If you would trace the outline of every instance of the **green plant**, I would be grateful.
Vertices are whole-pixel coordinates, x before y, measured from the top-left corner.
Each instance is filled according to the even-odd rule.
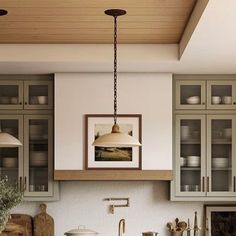
[[[10,210],[21,203],[22,201],[22,194],[18,189],[17,185],[15,185],[9,182],[7,177],[0,177],[0,232],[3,231],[10,216]]]

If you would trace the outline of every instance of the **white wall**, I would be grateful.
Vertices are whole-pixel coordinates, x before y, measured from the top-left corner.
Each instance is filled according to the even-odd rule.
[[[113,114],[113,75],[109,73],[59,73],[55,75],[55,169],[83,169],[84,165],[84,141],[85,143],[84,118],[85,114]],[[168,73],[159,74],[157,73],[120,73],[118,80],[118,113],[123,114],[142,114],[142,143],[143,169],[172,169],[172,75]]]
[[[170,236],[165,227],[167,222],[172,221],[177,217],[181,220],[186,220],[190,217],[192,224],[195,209],[199,214],[199,222],[201,222],[203,208],[202,203],[192,202],[185,203],[177,202],[169,202],[169,182],[118,182],[75,182],[62,182],[61,186],[60,201],[51,203],[47,203],[48,207],[48,213],[55,219],[55,236],[62,236],[64,232],[81,225],[85,225],[90,229],[92,229],[100,233],[98,236],[118,236],[118,221],[122,218],[126,218],[126,232],[125,236],[141,236],[141,233],[147,231],[158,231],[161,236]],[[129,208],[125,208],[115,209],[115,215],[107,213],[108,202],[104,202],[103,199],[108,197],[130,197],[131,204]],[[14,212],[23,213],[27,213],[33,216],[38,213],[38,209],[39,203],[24,203],[23,205],[14,210]]]

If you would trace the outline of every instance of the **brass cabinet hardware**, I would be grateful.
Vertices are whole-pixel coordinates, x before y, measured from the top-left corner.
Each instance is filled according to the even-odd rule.
[[[25,175],[24,180],[24,185],[23,190],[26,191],[27,181],[27,177]]]
[[[205,177],[203,175],[202,180],[202,192],[205,192]]]
[[[207,176],[207,192],[211,191],[210,190],[209,187],[210,189],[209,184],[209,176]]]
[[[19,180],[19,184],[18,187],[21,193],[22,191],[23,193],[22,182],[22,177],[20,176]]]
[[[233,181],[233,187],[235,193],[236,191],[236,176],[234,176]]]

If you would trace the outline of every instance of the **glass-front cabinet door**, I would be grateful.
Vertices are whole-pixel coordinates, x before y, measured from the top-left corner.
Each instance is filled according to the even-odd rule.
[[[205,90],[206,82],[201,80],[197,81],[190,81],[184,80],[182,81],[176,81],[176,109],[205,109]]]
[[[52,109],[53,107],[53,82],[51,81],[24,81],[24,109]]]
[[[52,174],[53,168],[53,116],[49,115],[24,115],[24,131],[25,149],[24,153],[25,157],[24,166],[24,176],[25,196],[53,196],[53,172]]]
[[[207,95],[208,93],[207,100],[207,108],[210,109],[236,109],[236,82],[234,81],[207,81]]]
[[[9,181],[13,184],[18,184],[20,190],[23,191],[23,178],[22,180],[23,172],[23,147],[1,147],[0,150],[0,176],[7,176]],[[23,143],[23,120],[22,116],[12,115],[0,115],[0,128],[2,132],[5,132],[10,134],[17,138]]]
[[[236,151],[235,146],[236,142],[235,138],[236,132],[236,115],[209,115],[207,119],[207,131],[208,143],[209,143],[207,151],[207,195],[212,196],[236,196],[235,187],[235,172],[236,164],[235,157]]]
[[[0,109],[22,109],[23,107],[23,83],[24,82],[20,81],[11,80],[7,81],[4,80],[0,81]]]
[[[176,130],[175,139],[176,141],[175,154],[176,152],[175,161],[176,176],[175,183],[175,188],[176,196],[205,196],[206,192],[205,191],[205,147],[206,143],[205,136],[205,119],[206,119],[204,115],[176,115]]]

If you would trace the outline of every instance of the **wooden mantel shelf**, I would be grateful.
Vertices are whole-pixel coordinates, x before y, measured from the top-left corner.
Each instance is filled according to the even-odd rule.
[[[155,181],[157,180],[168,181],[172,180],[173,176],[172,170],[55,170],[54,173],[54,180],[70,180],[91,181],[95,180],[104,181],[119,181],[117,180],[123,181],[127,180],[128,181]]]

